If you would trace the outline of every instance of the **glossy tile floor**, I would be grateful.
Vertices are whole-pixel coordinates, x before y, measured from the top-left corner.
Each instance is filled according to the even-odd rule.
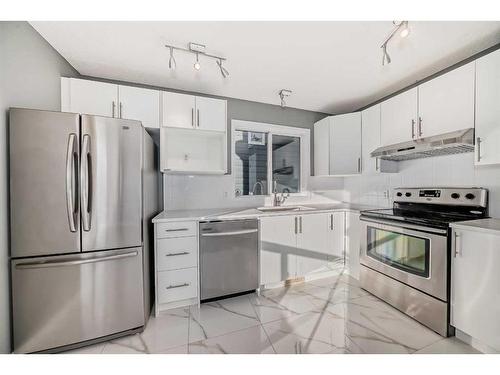
[[[344,275],[337,277],[312,281],[286,288],[267,290],[260,296],[252,294],[205,304],[199,307],[182,308],[163,313],[158,317],[151,317],[143,333],[72,351],[66,353],[125,353],[129,354],[164,353],[264,353],[268,354],[323,353],[456,353],[479,353],[474,349],[454,338],[445,339],[360,288],[356,280]]]

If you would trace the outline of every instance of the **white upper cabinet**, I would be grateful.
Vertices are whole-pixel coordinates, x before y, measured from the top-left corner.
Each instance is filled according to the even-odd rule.
[[[392,161],[382,160],[378,158],[371,157],[370,153],[381,146],[381,119],[380,104],[371,107],[361,112],[362,120],[362,165],[361,169],[363,174],[371,174],[383,172],[398,172],[397,163]]]
[[[476,102],[475,115],[476,155],[475,159],[476,165],[500,164],[500,50],[496,51],[481,58],[476,61]]]
[[[110,117],[118,117],[118,85],[94,81],[70,78],[61,78],[61,106],[62,111]]]
[[[153,128],[159,128],[160,116],[160,91],[119,85],[119,101],[118,114],[120,118],[136,120],[141,121],[144,127]]]
[[[385,146],[403,142],[410,141],[416,137],[417,105],[417,88],[413,88],[403,93],[393,97],[381,103],[381,144]]]
[[[169,92],[163,92],[162,95],[163,99],[162,100],[163,105],[162,108],[162,126],[167,127],[190,128],[195,128],[195,113],[196,103],[195,96]]]
[[[324,176],[329,175],[329,165],[330,161],[329,157],[330,139],[330,117],[327,117],[315,123],[314,128],[314,176]]]
[[[190,128],[202,130],[218,131],[225,132],[227,125],[227,117],[226,112],[227,102],[223,100],[169,92],[163,92],[163,115],[162,126],[167,127]]]
[[[419,114],[417,130],[417,136],[421,138],[474,127],[474,100],[475,62],[472,62],[451,71],[436,78],[422,84],[418,88],[418,110]]]
[[[227,102],[224,100],[196,96],[196,125],[198,129],[205,130],[209,130],[225,132],[227,125],[227,116],[226,112]]]
[[[346,175],[357,174],[361,172],[361,112],[353,113],[335,116],[333,117],[330,132],[330,175]]]

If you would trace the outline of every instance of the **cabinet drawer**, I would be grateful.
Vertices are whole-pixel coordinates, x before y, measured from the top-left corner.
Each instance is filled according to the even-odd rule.
[[[197,267],[197,237],[181,237],[177,238],[157,239],[157,250],[156,254],[157,258],[157,271],[172,270],[193,267]]]
[[[168,271],[162,271],[157,273],[158,281],[158,289],[157,294],[159,303],[165,303],[197,297],[197,279],[198,267]]]
[[[193,221],[192,222],[186,221],[188,222],[176,222],[158,223],[156,232],[157,238],[185,237],[188,236],[196,236],[197,231],[196,230],[197,222]]]

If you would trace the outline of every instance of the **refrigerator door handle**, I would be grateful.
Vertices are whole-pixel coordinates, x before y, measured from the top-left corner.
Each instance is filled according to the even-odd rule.
[[[77,208],[76,195],[76,187],[77,179],[75,175],[76,169],[76,159],[77,155],[76,150],[76,134],[73,133],[69,134],[67,149],[66,162],[66,199],[69,228],[71,232],[77,232],[76,223]]]
[[[81,190],[81,206],[83,230],[86,231],[90,231],[91,227],[91,191],[90,193],[91,185],[91,180],[90,182],[91,175],[90,171],[91,167],[90,140],[90,137],[87,133],[83,137],[82,149],[80,167],[80,178],[81,182],[80,186]]]
[[[20,263],[16,265],[16,269],[32,269],[54,267],[70,266],[101,262],[131,257],[134,257],[138,255],[138,251],[130,251],[130,252],[108,256],[102,257],[97,257],[86,259],[80,259],[61,261],[34,262],[28,263]]]

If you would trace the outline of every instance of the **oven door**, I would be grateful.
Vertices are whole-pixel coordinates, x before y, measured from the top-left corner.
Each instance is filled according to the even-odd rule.
[[[361,217],[361,254],[360,263],[365,266],[442,300],[447,302],[447,229],[430,228],[404,223],[396,223],[391,221]]]

